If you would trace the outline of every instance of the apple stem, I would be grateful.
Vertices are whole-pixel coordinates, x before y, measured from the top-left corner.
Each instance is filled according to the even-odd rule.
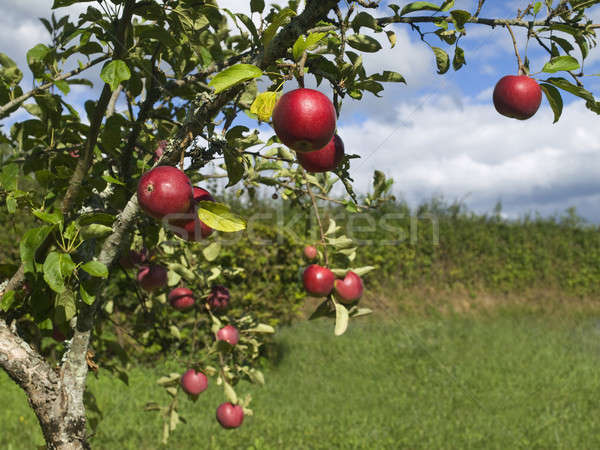
[[[523,62],[519,53],[517,44],[515,36],[509,24],[505,22],[505,25],[511,36],[515,52],[516,57],[518,62],[518,75],[526,75],[526,71]]]
[[[320,216],[316,199],[314,194],[310,188],[310,185],[305,171],[301,170],[306,182],[306,190],[310,197],[316,217],[319,228],[321,239],[321,243],[323,248],[323,252],[325,264],[326,268],[328,265],[328,257],[326,245],[325,235]]]

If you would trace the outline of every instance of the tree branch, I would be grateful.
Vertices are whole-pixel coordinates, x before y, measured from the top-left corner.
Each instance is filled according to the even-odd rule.
[[[533,27],[540,27],[554,24],[545,20],[540,20],[532,22],[521,19],[499,19],[481,18],[473,16],[465,22],[467,23],[487,25],[492,27],[499,26],[504,26],[508,25],[527,28],[531,25]],[[409,24],[416,23],[431,23],[443,20],[452,21],[451,17],[447,16],[391,16],[376,19],[379,26],[385,26],[394,23],[405,23]],[[600,24],[568,24],[573,28],[583,30],[595,29],[600,28]]]
[[[61,81],[76,75],[87,69],[108,59],[112,56],[110,55],[104,55],[78,68],[59,76],[52,81],[39,86],[1,106],[0,109],[0,117],[3,117],[8,114],[11,109],[19,105],[33,96],[43,92],[53,86],[56,81]]]
[[[111,90],[109,85],[105,84],[99,100],[96,106],[93,119],[91,121],[84,151],[82,156],[79,160],[71,179],[63,200],[61,208],[63,215],[67,215],[74,203],[80,191],[82,183],[90,167],[93,160],[93,151],[95,147],[104,116],[105,116],[111,96]],[[134,12],[135,0],[126,0],[122,16],[119,22],[115,39],[115,58],[122,58],[127,50],[123,44],[126,40],[130,22]]]

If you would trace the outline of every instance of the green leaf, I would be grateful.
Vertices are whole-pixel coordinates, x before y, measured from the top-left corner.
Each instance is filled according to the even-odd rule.
[[[443,6],[441,7],[437,5],[430,2],[420,1],[409,3],[409,4],[403,7],[400,13],[401,16],[407,14],[418,11],[428,10],[437,11],[447,10],[448,6]]]
[[[394,48],[395,44],[396,46],[397,38],[396,33],[390,30],[385,32],[391,45],[391,48]]]
[[[237,404],[238,400],[237,395],[235,391],[231,385],[224,380],[223,379],[224,388],[224,392],[227,399],[233,404]]]
[[[584,99],[589,102],[595,102],[593,94],[585,89],[581,87],[574,85],[564,78],[560,77],[551,77],[542,81],[544,81],[573,94],[579,97]]]
[[[71,289],[67,289],[63,291],[63,292],[56,296],[55,305],[55,320],[59,323],[65,323],[71,320],[75,315],[77,310],[76,307],[76,298],[74,293]]]
[[[63,278],[68,278],[74,271],[76,266],[72,259],[70,255],[65,253],[61,253],[59,263],[60,261],[60,267]]]
[[[81,231],[81,235],[84,240],[97,239],[110,235],[113,231],[112,227],[100,224],[92,224],[82,227]]]
[[[91,276],[103,278],[107,278],[109,273],[106,265],[98,261],[89,261],[81,266],[81,269],[85,271],[91,275]]]
[[[350,317],[355,318],[356,318],[367,315],[372,314],[372,310],[368,308],[358,308],[354,309],[353,307],[353,311],[350,312]]]
[[[56,9],[62,7],[70,6],[77,3],[84,3],[91,2],[94,0],[54,0],[54,2],[52,6],[52,9]]]
[[[37,63],[41,63],[47,55],[49,53],[49,49],[46,45],[42,44],[38,44],[27,51],[27,60],[29,67]]]
[[[54,228],[53,226],[41,226],[43,227],[34,228],[27,231],[21,240],[19,247],[20,247],[20,252],[21,260],[24,265],[25,272],[34,272],[35,268],[34,261],[35,254],[38,248],[48,235]]]
[[[252,13],[256,12],[258,13],[262,13],[265,7],[265,1],[263,0],[251,0],[250,3],[251,11]]]
[[[554,113],[554,124],[558,121],[562,113],[563,107],[563,101],[559,91],[554,86],[545,83],[541,83],[540,86],[544,93]]]
[[[82,301],[88,305],[92,305],[95,299],[95,295],[91,294],[92,289],[88,280],[80,282],[80,294]]]
[[[266,122],[270,120],[273,111],[277,102],[278,96],[278,92],[267,91],[269,92],[264,92],[258,95],[252,104],[250,110],[250,112],[257,115],[260,120]]]
[[[5,191],[13,191],[17,189],[17,181],[19,172],[19,168],[17,164],[13,163],[3,166],[2,171],[0,175],[0,182]]]
[[[198,216],[200,220],[213,229],[226,232],[234,232],[243,230],[246,228],[246,224],[245,220],[231,212],[227,205],[215,202],[205,201],[198,202]]]
[[[433,52],[434,51],[438,73],[439,74],[444,74],[449,70],[450,62],[448,54],[442,49],[438,47],[432,47]]]
[[[347,43],[352,47],[360,51],[367,52],[376,52],[382,49],[381,43],[375,39],[369,36],[361,34],[350,35],[347,39]]]
[[[537,15],[541,9],[542,5],[542,3],[543,2],[539,1],[534,4],[533,13],[535,15]]]
[[[450,13],[453,23],[454,23],[457,30],[462,31],[464,30],[464,24],[471,18],[471,14],[467,11],[461,10],[454,10],[450,12]]]
[[[50,213],[44,211],[38,210],[33,210],[32,213],[37,217],[43,221],[52,224],[57,225],[61,223],[63,219],[62,220],[62,215],[60,212]]]
[[[580,66],[578,61],[574,57],[567,55],[555,57],[546,63],[542,69],[542,72],[549,73],[555,73],[559,71],[564,71],[577,70]]]
[[[335,305],[336,314],[334,334],[338,336],[342,335],[346,330],[348,325],[349,317],[348,310],[342,305],[336,302]]]
[[[263,43],[265,48],[266,48],[275,35],[279,27],[283,25],[288,18],[296,15],[295,11],[289,8],[285,8],[278,13],[273,19],[271,24],[267,27],[263,34]]]
[[[455,52],[452,64],[455,71],[459,70],[462,66],[466,64],[465,55],[464,50],[461,48],[457,46],[455,50]]]
[[[242,155],[235,149],[229,147],[224,148],[224,158],[229,181],[226,187],[232,186],[239,182],[242,178],[245,172],[245,167],[243,163]]]
[[[304,35],[299,36],[293,46],[292,50],[293,56],[296,61],[299,61],[305,51],[309,50],[315,47],[327,34],[322,32],[320,33],[311,33],[305,39]]]
[[[262,76],[263,73],[261,69],[256,66],[249,64],[237,64],[230,67],[215,75],[210,81],[209,86],[214,88],[216,93],[221,92],[237,84]]]
[[[203,249],[202,253],[206,260],[209,262],[216,260],[221,250],[221,244],[218,242],[214,242],[209,245]]]
[[[109,226],[113,224],[115,217],[114,215],[106,213],[89,213],[81,216],[76,220],[80,226],[84,226],[92,224],[101,224]]]
[[[184,278],[189,281],[194,281],[197,277],[195,273],[186,267],[181,264],[177,263],[170,263],[168,266],[169,270],[171,270],[175,272]]]
[[[355,33],[359,32],[361,27],[366,27],[374,30],[378,30],[381,28],[378,24],[376,19],[371,15],[365,11],[361,11],[356,15],[352,21],[352,28]]]
[[[266,333],[271,334],[275,333],[275,329],[271,326],[264,324],[260,323],[255,327],[245,330],[248,332],[257,333]]]
[[[111,184],[115,184],[119,185],[124,186],[127,184],[109,175],[102,175],[102,179]]]
[[[370,77],[371,78],[376,81],[387,82],[397,82],[406,83],[406,81],[404,77],[400,74],[396,72],[392,71],[384,71],[383,73],[379,74],[375,74]]]
[[[116,90],[122,81],[130,80],[131,74],[130,70],[125,62],[121,60],[113,60],[104,66],[101,71],[100,76],[103,81],[109,85],[112,91]]]
[[[55,252],[50,252],[47,256],[43,266],[44,279],[50,288],[54,291],[58,293],[63,293],[66,289],[61,269],[61,257],[59,253]]]
[[[376,269],[376,267],[372,266],[366,266],[358,268],[352,269],[350,270],[360,276],[362,276]]]
[[[15,197],[11,194],[9,194],[6,198],[6,203],[7,209],[10,214],[14,214],[16,212],[17,206],[17,201]]]
[[[15,300],[15,291],[9,290],[4,293],[0,302],[0,310],[7,312],[13,304]]]

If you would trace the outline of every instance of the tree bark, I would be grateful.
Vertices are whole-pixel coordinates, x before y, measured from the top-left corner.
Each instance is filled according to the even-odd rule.
[[[86,441],[86,419],[83,398],[87,368],[85,358],[81,361],[76,358],[68,358],[61,370],[53,368],[34,350],[24,341],[11,331],[4,320],[0,320],[0,365],[15,382],[25,391],[30,405],[37,417],[48,449],[71,450],[89,448]],[[74,340],[71,348],[80,347],[84,344],[87,349],[87,342],[80,338],[78,342]],[[79,352],[69,352],[70,356]],[[84,364],[83,371],[80,363]]]

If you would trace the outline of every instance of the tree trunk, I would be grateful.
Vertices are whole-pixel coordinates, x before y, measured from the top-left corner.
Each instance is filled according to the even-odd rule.
[[[17,384],[24,390],[40,424],[48,449],[72,450],[89,448],[86,439],[86,418],[83,397],[87,372],[87,363],[85,358],[90,332],[76,332],[69,349],[65,354],[61,369],[53,368],[34,350],[24,341],[9,329],[4,320],[0,320],[0,365]]]

